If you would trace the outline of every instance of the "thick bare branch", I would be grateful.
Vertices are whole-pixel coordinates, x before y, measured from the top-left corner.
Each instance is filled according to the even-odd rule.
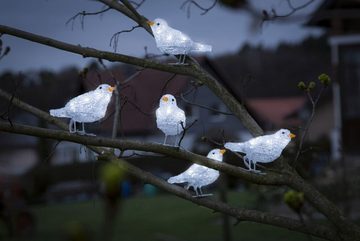
[[[180,66],[170,65],[164,64],[157,62],[134,57],[126,55],[120,54],[104,51],[100,51],[93,48],[83,47],[79,45],[75,45],[67,43],[35,34],[10,27],[2,25],[0,25],[0,33],[14,36],[34,42],[38,43],[59,49],[69,52],[75,53],[83,56],[84,58],[89,57],[93,57],[99,59],[105,59],[112,62],[121,62],[139,66],[146,68],[151,68],[173,73],[176,73],[186,75],[190,75],[193,69],[189,66]]]
[[[230,206],[224,203],[210,199],[201,199],[193,197],[191,193],[183,188],[170,184],[148,172],[146,172],[134,166],[122,159],[116,157],[105,149],[93,149],[100,155],[98,159],[104,159],[108,161],[115,162],[127,172],[145,182],[150,183],[156,186],[180,197],[202,206],[207,207],[213,210],[221,212],[239,219],[273,225],[289,229],[298,231],[316,236],[326,238],[330,240],[336,240],[336,234],[331,228],[314,223],[306,225],[294,219],[278,216],[272,214],[259,211],[236,208]],[[16,124],[12,126],[4,121],[0,121],[0,130],[8,132],[28,135],[59,140],[70,141],[86,145],[95,146],[120,147],[115,139],[111,139],[83,136],[69,133],[69,132],[57,130],[53,130]],[[128,142],[130,148],[138,146],[138,144]],[[208,162],[218,163],[209,159],[208,159]],[[171,152],[175,150],[171,148],[167,151]],[[147,145],[145,142],[139,145]],[[163,146],[156,144],[149,144],[152,145]],[[169,147],[164,147],[165,149],[169,149]]]
[[[59,140],[69,141],[85,145],[103,147],[119,148],[121,151],[130,150],[134,150],[157,153],[163,154],[171,157],[196,163],[213,168],[254,183],[270,185],[283,185],[285,179],[284,174],[274,174],[258,175],[247,171],[247,170],[228,164],[220,162],[216,162],[203,156],[195,154],[179,148],[153,143],[149,143],[119,139],[104,138],[72,134],[66,131],[58,130],[54,130],[13,124],[13,127],[9,124],[3,121],[0,124],[0,130],[14,133],[25,134],[39,137],[48,138]]]
[[[245,108],[232,96],[228,90],[209,74],[196,64],[187,65],[170,65],[148,60],[125,55],[102,51],[87,47],[82,47],[78,45],[74,45],[63,42],[24,31],[6,26],[0,24],[0,33],[7,34],[38,43],[81,55],[84,57],[94,57],[100,59],[105,59],[109,61],[116,61],[139,66],[146,68],[150,68],[183,75],[191,76],[206,84],[227,106],[240,120],[245,127],[255,136],[261,135],[263,131],[256,122],[249,114]]]

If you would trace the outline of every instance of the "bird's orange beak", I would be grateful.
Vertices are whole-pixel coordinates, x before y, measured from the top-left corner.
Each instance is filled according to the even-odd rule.
[[[220,152],[222,155],[227,151],[225,149],[221,149]]]
[[[291,139],[295,138],[297,136],[294,134],[290,133],[289,136]]]
[[[116,88],[114,85],[114,87],[110,86],[108,89],[108,91],[112,93]]]
[[[156,23],[154,22],[149,20],[148,22],[147,20],[147,24],[150,26],[152,26]]]
[[[162,99],[165,103],[166,102],[168,101],[168,97],[167,96],[163,96]]]

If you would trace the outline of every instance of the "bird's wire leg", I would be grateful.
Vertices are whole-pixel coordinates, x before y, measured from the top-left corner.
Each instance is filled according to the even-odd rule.
[[[243,159],[245,165],[248,169],[249,171],[251,168],[247,158],[245,156]]]
[[[92,133],[88,133],[85,131],[85,127],[84,122],[81,122],[82,126],[82,130],[77,132],[79,135],[95,136],[96,136],[96,135]]]
[[[182,57],[181,65],[187,65],[185,62],[186,58],[186,54],[183,54]]]
[[[69,132],[71,133],[75,133],[76,131],[76,122],[74,120],[70,119],[69,126]]]
[[[166,145],[167,135],[165,134],[164,142],[163,145]]]
[[[197,187],[194,186],[193,188],[196,194],[196,195],[192,197],[199,197],[199,193],[198,192]]]
[[[175,147],[179,147],[178,139],[178,135],[175,135],[175,141],[174,145]]]
[[[198,187],[199,193],[200,195],[195,196],[198,198],[201,198],[210,196],[214,195],[210,193],[211,194],[203,194],[201,187]]]
[[[72,120],[70,118],[69,124],[68,128],[69,126],[69,132],[72,133]]]
[[[177,62],[176,65],[181,65],[182,63],[181,64],[182,60],[182,55],[180,54]]]
[[[85,135],[86,134],[84,124],[84,122],[81,122],[82,129],[80,131],[76,132],[81,135]]]
[[[252,169],[251,165],[252,161],[245,157],[244,156],[244,160],[243,158],[245,166],[249,169],[247,170],[251,172],[252,170]]]
[[[256,169],[256,162],[253,162],[254,167],[253,172],[259,174],[263,174],[261,171]]]
[[[201,186],[200,188],[202,197],[212,196],[213,194],[212,193],[204,194],[202,192]]]

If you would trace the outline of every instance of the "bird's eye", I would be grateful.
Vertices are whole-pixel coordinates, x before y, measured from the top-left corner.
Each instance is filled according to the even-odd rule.
[[[172,99],[172,103],[173,102],[176,100]]]
[[[284,130],[282,133],[283,134],[285,134]]]
[[[215,152],[211,153],[214,155],[215,155]]]
[[[102,89],[101,85],[99,88],[100,89]]]
[[[161,25],[159,24],[161,23],[157,23],[157,26]]]

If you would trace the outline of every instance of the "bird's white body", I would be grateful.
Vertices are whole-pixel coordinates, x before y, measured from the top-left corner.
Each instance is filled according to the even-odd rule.
[[[114,88],[106,84],[103,84],[98,86],[95,90],[87,92],[72,99],[62,108],[58,109],[54,109],[50,110],[50,115],[57,117],[69,118],[74,122],[87,123],[94,122],[100,120],[106,115],[107,107],[111,99],[112,93]]]
[[[225,144],[225,148],[235,152],[240,152],[245,154],[245,161],[249,162],[247,166],[251,169],[251,163],[255,164],[254,165],[254,171],[255,169],[256,163],[268,163],[273,161],[280,157],[283,150],[288,144],[295,135],[291,134],[289,130],[285,129],[281,129],[275,133],[270,135],[266,135],[257,137],[245,142],[239,143],[229,142]]]
[[[209,45],[199,43],[192,41],[190,37],[184,33],[178,30],[172,28],[168,25],[166,21],[160,18],[158,18],[151,22],[151,27],[157,46],[162,53],[176,55],[187,55],[191,52],[211,52],[213,48]]]
[[[197,189],[199,189],[202,195],[201,189],[203,186],[210,185],[218,179],[219,175],[219,171],[214,169],[203,166],[196,164],[192,164],[187,170],[180,174],[176,176],[169,178],[168,182],[172,184],[177,183],[186,183],[185,189],[189,189],[192,186],[195,191],[198,195]],[[213,149],[208,153],[207,157],[216,161],[222,162],[224,150],[217,149]]]
[[[167,136],[179,135],[182,132],[186,125],[186,119],[185,112],[177,106],[176,100],[174,96],[169,94],[165,94],[160,100],[159,108],[156,111],[156,119],[157,127]]]

